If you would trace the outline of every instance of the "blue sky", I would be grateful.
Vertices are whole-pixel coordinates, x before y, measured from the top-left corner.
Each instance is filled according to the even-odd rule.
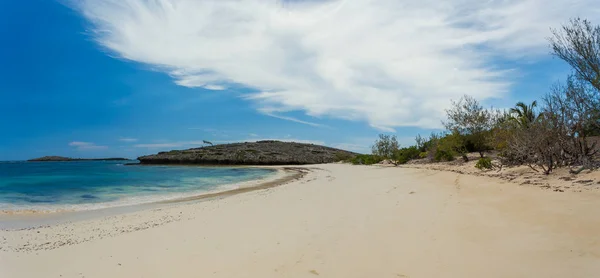
[[[489,9],[475,5],[467,16],[462,5],[439,6],[425,0],[420,7],[408,5],[401,11],[415,16],[394,13],[398,1],[381,0],[375,5],[369,1],[285,2],[246,1],[242,4],[231,1],[108,0],[72,1],[32,0],[28,1],[4,1],[0,6],[0,160],[18,160],[47,155],[61,155],[73,157],[137,156],[167,150],[198,146],[201,141],[225,142],[276,139],[316,143],[365,152],[379,132],[395,133],[404,144],[411,144],[416,133],[427,134],[436,129],[450,100],[464,94],[474,95],[488,106],[509,107],[519,100],[530,101],[543,95],[552,83],[564,78],[570,71],[562,62],[550,56],[546,41],[550,27],[558,27],[570,17],[583,16],[595,20],[600,12],[584,8],[585,1],[562,8],[566,2],[553,0],[531,13],[538,0],[488,2],[504,13],[490,15]]]

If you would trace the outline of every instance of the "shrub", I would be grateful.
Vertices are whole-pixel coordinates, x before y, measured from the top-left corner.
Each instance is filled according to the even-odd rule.
[[[335,154],[335,160],[337,161],[341,161],[348,162],[350,161],[355,157],[349,153],[343,152],[338,152],[336,153]]]
[[[427,144],[427,155],[431,161],[441,162],[442,161],[452,161],[455,159],[455,155],[460,155],[466,158],[466,149],[464,145],[464,138],[460,134],[454,133],[448,134],[432,134],[431,138]]]
[[[438,162],[445,161],[452,161],[455,159],[454,155],[451,151],[440,149],[438,149],[435,153],[434,157],[434,161]]]
[[[397,164],[404,164],[413,159],[416,159],[420,157],[420,153],[419,149],[415,146],[410,146],[412,147],[403,148],[398,150],[394,152],[393,159],[396,165]]]
[[[485,158],[480,158],[476,164],[475,167],[481,170],[489,170],[493,168],[493,166],[490,158],[488,157],[483,157]]]
[[[422,152],[419,154],[419,158],[427,158],[428,156],[428,152]]]
[[[350,162],[355,165],[370,165],[375,164],[381,162],[385,158],[375,155],[358,155],[353,158],[352,158]]]

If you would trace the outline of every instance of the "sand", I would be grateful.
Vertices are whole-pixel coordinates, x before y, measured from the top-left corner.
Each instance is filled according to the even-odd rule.
[[[157,208],[34,229],[0,232],[0,277],[318,277],[597,277],[600,271],[600,198],[598,191],[560,192],[521,185],[488,177],[422,169],[358,166],[331,164],[310,167],[312,171],[301,179],[287,184],[225,197],[182,203],[166,204]]]

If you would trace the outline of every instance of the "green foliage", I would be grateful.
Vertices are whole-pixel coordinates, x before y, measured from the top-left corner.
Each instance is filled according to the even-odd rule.
[[[350,161],[351,163],[355,165],[369,165],[376,164],[384,160],[384,158],[376,155],[372,155],[363,154],[353,157]]]
[[[425,150],[417,153],[412,154],[412,159],[419,158],[424,158],[428,157],[432,161],[440,162],[441,161],[451,161],[455,159],[455,156],[461,156],[466,159],[467,147],[468,142],[465,136],[455,132],[447,134],[441,133],[440,134],[432,133],[429,139],[424,141],[422,145]],[[415,150],[418,151],[420,150],[415,146]]]
[[[372,147],[372,154],[378,156],[382,157],[385,159],[391,159],[394,154],[399,148],[399,144],[397,140],[396,136],[387,135],[383,134],[379,134],[379,139],[377,139]]]
[[[514,137],[516,130],[520,128],[521,125],[516,121],[514,120],[514,116],[510,112],[504,111],[498,111],[495,120],[494,124],[492,128],[488,137],[488,144],[492,149],[497,151],[500,155],[506,152],[509,145],[510,140]]]
[[[343,152],[337,152],[335,155],[335,160],[337,161],[341,161],[348,162],[350,161],[355,157],[349,153]]]
[[[517,124],[521,128],[528,128],[530,124],[536,120],[538,116],[535,110],[537,106],[537,101],[533,101],[530,105],[526,105],[526,104],[522,102],[518,102],[515,107],[510,109],[510,120]]]
[[[460,134],[456,133],[452,133],[444,136],[439,139],[434,154],[434,161],[440,162],[441,161],[453,161],[456,155],[466,157],[467,149],[465,145],[465,137]]]
[[[435,152],[434,157],[434,161],[438,162],[445,161],[452,161],[455,159],[454,155],[451,151],[439,149]]]
[[[488,157],[483,157],[485,158],[480,158],[476,164],[475,167],[481,170],[489,170],[493,168],[493,165],[490,158]]]
[[[447,129],[453,134],[456,134],[460,136],[464,146],[473,151],[478,152],[483,158],[483,152],[488,150],[491,148],[487,145],[488,141],[488,136],[494,122],[494,116],[491,110],[483,108],[477,100],[471,96],[465,95],[457,102],[452,101],[452,107],[446,111],[448,119],[444,124]]]
[[[398,150],[394,152],[394,154],[392,158],[396,165],[397,164],[404,164],[413,159],[416,159],[420,157],[420,153],[419,149],[415,146],[410,146],[412,147],[403,148]]]

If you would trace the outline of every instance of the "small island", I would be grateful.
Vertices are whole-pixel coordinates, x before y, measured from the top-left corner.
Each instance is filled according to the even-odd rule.
[[[139,157],[140,164],[189,164],[212,165],[298,165],[331,163],[349,159],[358,155],[352,152],[318,145],[292,142],[286,142],[267,140],[265,141],[225,144],[196,148],[185,150],[175,150],[167,152],[161,152],[157,154]]]
[[[79,161],[127,161],[131,159],[123,158],[95,158],[89,159],[77,158],[73,158],[58,156],[43,156],[45,157],[36,158],[27,160],[27,161],[32,162],[58,162]]]

